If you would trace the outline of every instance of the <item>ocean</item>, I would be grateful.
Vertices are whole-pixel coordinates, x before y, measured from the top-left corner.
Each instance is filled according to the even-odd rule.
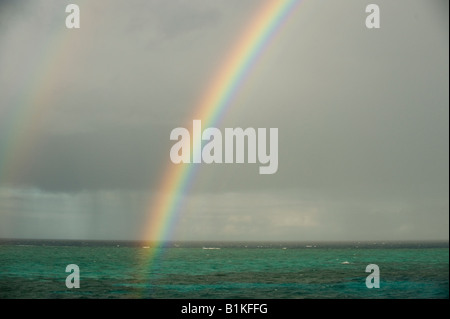
[[[317,299],[360,299],[408,299],[412,298],[429,299],[449,299],[449,242],[351,242],[339,243],[311,242],[307,243],[207,242],[171,242],[155,248],[151,244],[123,241],[64,241],[42,240],[0,240],[0,298],[43,298],[48,299],[71,298],[91,298],[95,299],[124,298],[173,299],[296,299],[300,298]],[[76,264],[79,268],[79,288],[66,288],[66,277],[72,274],[65,269],[68,264]],[[368,264],[376,264],[379,269],[379,288],[367,288],[366,279],[371,273],[365,271]],[[151,257],[157,251],[156,258]]]

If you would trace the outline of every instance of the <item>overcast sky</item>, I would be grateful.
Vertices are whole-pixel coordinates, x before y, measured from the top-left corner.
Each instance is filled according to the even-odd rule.
[[[232,127],[279,128],[279,162],[277,174],[258,175],[259,164],[202,164],[186,196],[173,237],[180,240],[401,240],[449,239],[449,46],[448,1],[433,0],[371,1],[304,1],[292,14],[263,53],[242,86],[218,128]],[[4,1],[0,2],[0,237],[27,238],[112,239],[141,239],[150,206],[160,194],[162,174],[170,164],[170,130],[193,122],[192,114],[215,74],[242,33],[263,4],[260,0],[224,0],[74,1],[40,0]],[[65,29],[65,5],[79,3],[81,11],[81,29]],[[381,29],[367,29],[365,6],[371,2],[379,4],[381,12]]]

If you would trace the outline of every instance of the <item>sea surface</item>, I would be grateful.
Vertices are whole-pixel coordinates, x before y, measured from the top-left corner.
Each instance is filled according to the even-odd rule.
[[[365,242],[327,243],[323,242],[295,243],[270,243],[170,242],[158,247],[138,242],[108,241],[0,240],[0,298],[183,298],[256,299],[339,298],[380,298],[384,299],[411,298],[449,298],[449,242]],[[77,264],[80,270],[80,288],[66,288],[66,277],[71,274],[65,270],[68,264]],[[371,274],[365,271],[368,264],[376,264],[379,268],[380,288],[367,289],[366,278]]]

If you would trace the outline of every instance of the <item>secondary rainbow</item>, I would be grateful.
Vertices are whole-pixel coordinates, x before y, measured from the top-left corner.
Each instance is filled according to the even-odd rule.
[[[65,27],[64,20],[60,19],[66,14],[64,10],[65,5],[50,6],[51,18],[48,23],[52,24],[51,33],[47,34],[33,52],[28,52],[29,56],[23,61],[24,69],[29,71],[19,75],[23,83],[16,92],[11,92],[10,96],[6,98],[6,104],[14,106],[8,115],[0,119],[0,125],[4,125],[3,133],[5,142],[0,149],[0,180],[6,180],[26,170],[41,135],[46,116],[55,105],[54,101],[56,85],[62,76],[60,69],[65,63],[69,63],[71,56],[76,53],[77,49],[71,41],[74,33]],[[78,4],[86,2],[83,0],[79,0]]]
[[[193,119],[200,119],[205,127],[217,126],[226,111],[232,104],[233,99],[258,59],[265,50],[280,28],[288,19],[302,0],[268,0],[263,3],[260,8],[252,18],[247,28],[232,49],[230,53],[216,73],[212,82],[207,88],[191,117],[186,121],[191,124]],[[159,244],[170,239],[178,217],[179,217],[185,194],[187,194],[200,165],[192,164],[180,164],[176,165],[170,164],[163,176],[159,189],[156,202],[150,203],[149,218],[143,236]],[[151,250],[150,260],[154,259],[158,251],[157,247]]]

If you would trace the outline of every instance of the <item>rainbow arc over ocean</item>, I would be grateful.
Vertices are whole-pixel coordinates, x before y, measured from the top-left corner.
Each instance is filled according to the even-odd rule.
[[[231,106],[234,98],[245,80],[261,56],[265,52],[271,41],[279,32],[281,28],[300,4],[302,0],[265,0],[251,18],[247,27],[229,52],[228,56],[220,66],[216,72],[212,82],[206,89],[188,122],[192,123],[193,119],[200,119],[205,127],[217,126],[225,113]],[[150,251],[150,264],[155,260],[161,251],[161,243],[170,240],[183,206],[183,200],[193,182],[200,165],[192,164],[178,164],[174,166],[169,165],[160,183],[159,190],[159,195],[156,201],[149,203],[148,219],[144,233],[144,237],[156,241],[156,247]]]
[[[10,103],[16,106],[11,115],[2,117],[12,119],[8,124],[0,118],[0,124],[3,125],[1,132],[6,134],[6,142],[0,150],[0,177],[5,180],[26,170],[30,158],[45,125],[45,116],[49,111],[55,98],[54,89],[62,75],[59,66],[68,63],[68,57],[78,50],[75,33],[68,33],[60,19],[60,12],[64,5],[52,8],[54,18],[50,22],[53,34],[33,52],[34,58],[24,62],[30,71],[23,75],[23,85],[9,96]],[[258,8],[250,18],[247,25],[237,37],[236,41],[231,47],[225,59],[213,73],[213,79],[207,86],[193,110],[192,115],[186,122],[191,124],[194,119],[200,120],[205,127],[217,126],[233,103],[234,98],[253,69],[273,40],[299,6],[302,0],[262,0]],[[160,243],[170,240],[183,207],[183,200],[193,182],[201,165],[191,164],[182,164],[174,165],[170,162],[159,183],[157,200],[149,201],[145,228],[140,237]],[[150,267],[164,249],[150,249],[146,259]],[[76,3],[87,13],[86,6],[93,6],[93,2],[80,0]]]

